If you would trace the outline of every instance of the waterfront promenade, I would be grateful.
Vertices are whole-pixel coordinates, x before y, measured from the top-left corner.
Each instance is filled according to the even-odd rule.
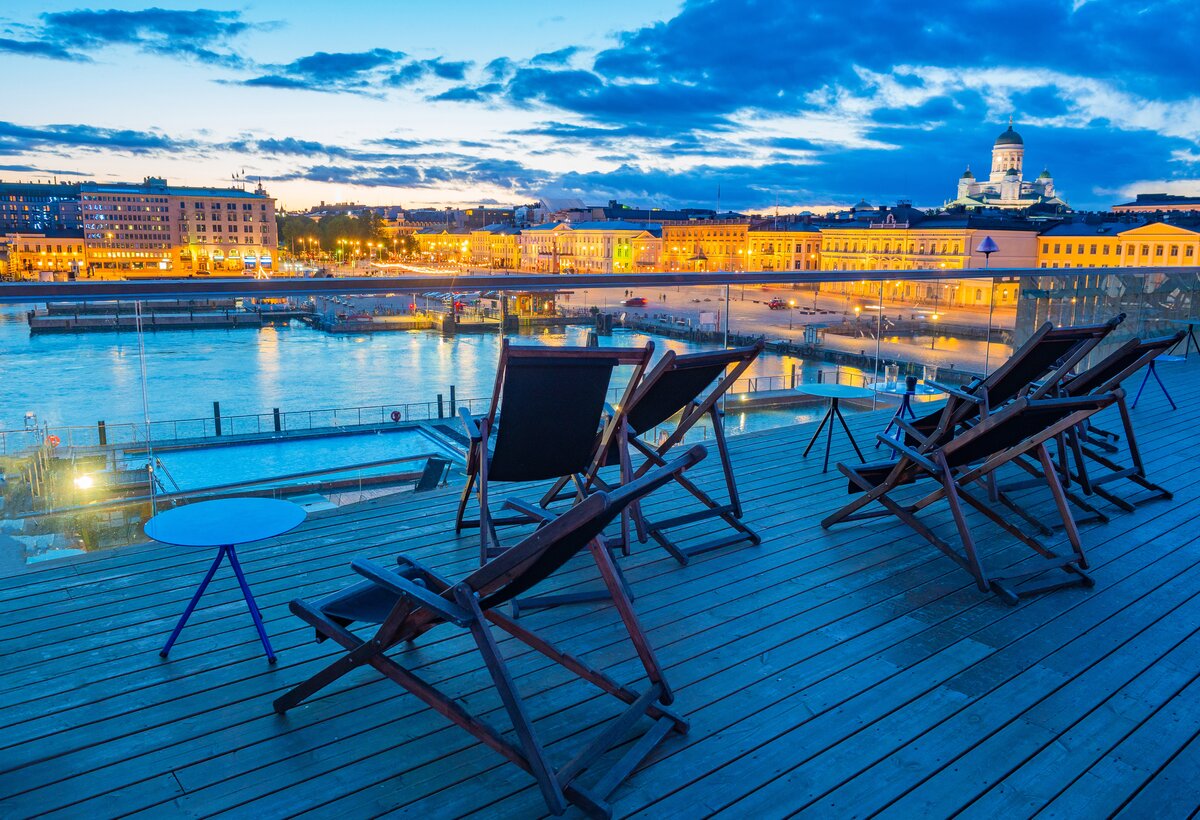
[[[1160,368],[1180,410],[1149,389],[1134,412],[1149,470],[1177,496],[1082,528],[1098,586],[1058,591],[1011,608],[977,590],[966,573],[898,523],[884,520],[823,531],[816,523],[845,498],[843,477],[797,456],[812,429],[806,424],[736,437],[731,443],[750,522],[764,534],[763,545],[708,553],[682,568],[656,547],[640,545],[625,563],[640,615],[677,691],[677,707],[693,723],[690,735],[666,742],[614,797],[616,814],[629,817],[946,816],[961,810],[968,816],[1186,816],[1197,808],[1195,777],[1200,758],[1200,477],[1193,472],[1200,440],[1200,360]],[[545,812],[534,781],[369,670],[352,674],[283,719],[271,713],[271,699],[335,655],[286,609],[288,599],[332,591],[354,579],[348,561],[362,554],[389,564],[397,552],[408,552],[453,578],[473,567],[475,541],[452,536],[453,491],[378,499],[316,515],[292,534],[239,551],[281,660],[268,667],[232,577],[220,574],[167,662],[156,653],[211,556],[179,548],[145,545],[92,554],[0,581],[0,649],[5,664],[0,716],[0,816],[294,816],[533,817]],[[567,740],[607,716],[589,688],[552,669],[539,657],[504,640],[501,646],[557,761]],[[526,622],[622,679],[639,668],[610,608],[588,606],[531,614]],[[499,706],[459,632],[429,632],[414,649],[418,672],[495,717]],[[983,547],[996,565],[1016,565],[1030,554],[1007,538],[993,538]],[[879,412],[850,418],[863,443],[887,421]],[[561,585],[593,584],[591,566],[580,561],[557,578]],[[695,470],[700,481],[720,467],[711,458]],[[850,455],[845,438],[837,438],[834,457]],[[669,492],[652,500],[656,508],[676,503]],[[945,513],[936,518],[939,533],[952,525]]]

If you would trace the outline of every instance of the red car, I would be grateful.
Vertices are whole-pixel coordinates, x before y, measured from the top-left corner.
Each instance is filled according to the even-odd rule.
[[[786,309],[789,305],[782,299],[777,297],[771,299],[768,304],[769,309],[774,310],[779,310]]]
[[[646,297],[631,297],[623,301],[623,305],[630,307],[645,307],[648,303]]]

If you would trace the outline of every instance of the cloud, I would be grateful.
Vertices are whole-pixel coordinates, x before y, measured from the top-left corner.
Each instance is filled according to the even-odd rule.
[[[529,60],[530,65],[537,66],[559,66],[566,65],[577,54],[581,53],[584,50],[577,46],[569,46],[557,50],[538,54],[533,57]]]
[[[139,10],[80,10],[42,14],[40,29],[35,32],[37,41],[67,50],[76,60],[81,52],[111,46],[131,46],[147,52],[173,57],[186,56],[202,62],[241,67],[245,62],[229,45],[230,41],[258,26],[243,19],[240,12],[205,9],[182,10],[150,8]]]
[[[9,38],[0,38],[0,52],[35,57],[65,61],[86,62],[90,59],[84,54],[72,51],[58,44],[39,40],[27,41],[16,40]]]
[[[196,148],[199,144],[186,140],[177,140],[155,131],[144,131],[104,128],[80,124],[55,124],[39,126],[29,126],[0,121],[0,152],[11,155],[19,155],[35,151],[43,151],[65,154],[67,149],[107,150],[123,153],[142,154]]]
[[[362,52],[316,52],[282,65],[270,66],[268,73],[241,81],[240,84],[253,87],[264,87],[334,93],[363,91],[378,85],[384,75],[407,57],[404,52],[381,48],[376,48]]]

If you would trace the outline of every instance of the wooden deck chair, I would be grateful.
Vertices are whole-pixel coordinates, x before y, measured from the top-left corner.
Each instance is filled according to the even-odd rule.
[[[764,349],[763,342],[726,350],[677,356],[671,350],[649,371],[634,392],[626,407],[622,426],[612,438],[612,446],[604,461],[609,464],[620,461],[627,472],[623,480],[632,480],[665,463],[669,454],[702,419],[709,418],[722,469],[726,499],[719,502],[688,478],[679,474],[677,482],[701,504],[700,509],[653,520],[644,515],[639,504],[632,507],[632,515],[641,542],[652,538],[679,562],[686,565],[692,556],[739,542],[760,543],[760,537],[742,521],[743,511],[725,435],[721,399]],[[717,517],[732,529],[732,533],[685,546],[670,537],[668,530],[706,520]],[[648,441],[643,437],[676,416],[680,417],[674,428],[661,442]],[[623,444],[631,454],[639,454],[643,460],[636,469],[630,467],[632,459],[619,459],[619,449]]]
[[[1090,419],[1069,433],[1076,466],[1075,478],[1086,492],[1093,493],[1127,512],[1148,501],[1173,498],[1171,491],[1149,479],[1140,452],[1128,405],[1122,392],[1117,402],[1129,463],[1123,466],[1111,457],[1119,451],[1120,435],[1095,428]],[[1169,351],[1185,338],[1186,330],[1175,334],[1146,340],[1130,340],[1094,366],[1064,383],[1061,393],[1070,397],[1113,392],[1126,379],[1160,355]],[[1134,497],[1120,497],[1102,485],[1125,479],[1150,493]],[[1098,464],[1105,472],[1093,473],[1088,462]]]
[[[914,419],[898,422],[908,435],[906,439],[910,445],[923,442],[935,431],[945,438],[951,437],[959,426],[971,424],[1017,397],[1024,396],[1035,399],[1054,394],[1062,382],[1126,317],[1123,313],[1101,324],[1055,328],[1050,322],[1045,323],[999,367],[985,377],[976,379],[961,388],[938,384],[951,398],[942,409]]]
[[[480,528],[480,560],[482,564],[502,550],[496,529],[497,525],[536,523],[523,513],[505,518],[493,518],[487,503],[493,482],[530,482],[566,478],[576,483],[578,497],[597,469],[597,440],[607,441],[623,421],[620,412],[606,417],[606,400],[613,372],[620,365],[630,365],[634,369],[618,406],[624,406],[645,371],[654,349],[651,341],[643,347],[618,348],[515,346],[503,341],[494,390],[487,415],[474,419],[465,407],[460,412],[470,440],[466,469],[467,478],[457,511],[455,532],[474,525]],[[479,519],[469,520],[464,517],[473,489],[479,506]]]
[[[886,515],[894,515],[969,572],[981,590],[991,590],[1012,605],[1021,597],[1075,584],[1092,585],[1084,549],[1046,443],[1117,400],[1117,394],[1045,399],[1019,398],[943,443],[930,441],[916,448],[882,435],[883,443],[897,452],[897,460],[866,465],[842,463],[837,466],[848,477],[850,491],[864,494],[822,521],[822,526]],[[975,495],[973,484],[984,484],[990,475],[1026,452],[1037,456],[1072,549],[1061,555],[999,515],[986,500]],[[1045,558],[1033,568],[1002,576],[989,570],[981,557],[964,512],[963,501]],[[916,513],[945,498],[954,521],[961,547],[956,549],[916,517]],[[933,480],[938,486],[916,502],[899,502],[891,496],[901,488],[922,479]],[[885,509],[860,512],[875,502]],[[1040,577],[1051,570],[1051,579]]]
[[[608,797],[670,732],[686,733],[688,723],[669,708],[674,696],[630,603],[616,579],[615,566],[600,533],[629,505],[666,484],[705,457],[704,447],[695,445],[678,459],[611,493],[596,492],[455,584],[402,555],[396,572],[365,560],[354,560],[353,570],[367,579],[312,604],[296,599],[289,608],[317,630],[318,641],[330,638],[342,646],[346,654],[273,702],[281,715],[358,666],[371,666],[535,778],[550,812],[560,815],[570,802],[593,816],[610,816]],[[541,582],[583,549],[590,549],[650,683],[641,693],[619,683],[577,657],[567,653],[502,614],[497,607]],[[492,628],[497,628],[629,706],[569,761],[553,767],[498,646]],[[514,741],[402,665],[388,651],[446,623],[468,630],[516,733]],[[648,719],[651,727],[609,767],[582,785],[581,775],[598,771],[601,757],[626,742],[636,723]],[[347,628],[354,623],[377,625],[373,635],[363,639]]]

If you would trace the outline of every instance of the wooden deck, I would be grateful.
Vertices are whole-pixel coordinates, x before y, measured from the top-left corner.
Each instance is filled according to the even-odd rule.
[[[693,722],[690,735],[669,739],[614,797],[617,814],[642,817],[925,816],[1187,816],[1200,804],[1200,397],[1200,360],[1160,368],[1180,407],[1174,412],[1150,389],[1135,413],[1150,468],[1177,496],[1083,528],[1098,585],[1052,593],[1011,608],[977,590],[967,574],[898,523],[884,520],[823,531],[816,522],[846,497],[840,473],[820,474],[820,449],[800,460],[809,425],[734,438],[733,450],[751,521],[765,536],[763,545],[708,553],[682,569],[657,548],[642,545],[625,563],[640,614],[677,690],[677,707]],[[207,552],[148,545],[90,555],[0,581],[0,816],[296,816],[536,817],[545,811],[532,779],[366,668],[281,719],[270,711],[274,695],[305,678],[335,651],[286,611],[289,598],[317,596],[353,580],[348,561],[361,554],[389,563],[403,550],[453,576],[471,568],[476,542],[452,536],[453,492],[377,499],[315,516],[284,538],[239,550],[281,662],[268,667],[228,567],[224,567],[167,662],[156,654],[211,558]],[[560,760],[577,735],[611,714],[596,692],[509,641],[501,643],[551,754]],[[523,621],[622,678],[640,669],[611,609],[598,605],[531,614]],[[499,705],[465,640],[450,628],[428,634],[407,659],[425,678],[460,694],[470,708],[496,715]],[[1015,565],[1030,554],[1010,536],[984,542],[992,566]],[[594,569],[583,560],[559,577],[561,585],[593,584]],[[884,421],[875,413],[851,420],[865,443]],[[940,508],[930,519],[944,533],[951,520]],[[719,466],[710,458],[694,474],[712,478]],[[848,455],[839,437],[834,455]]]

